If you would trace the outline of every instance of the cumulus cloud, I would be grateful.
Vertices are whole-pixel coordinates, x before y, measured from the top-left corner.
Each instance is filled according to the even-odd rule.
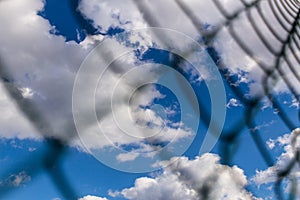
[[[107,30],[110,26],[115,27],[120,27],[126,30],[149,27],[147,23],[143,18],[144,13],[140,12],[133,1],[126,2],[119,0],[110,1],[100,0],[92,0],[94,1],[82,0],[79,8],[84,15],[89,19],[93,20],[95,26],[103,30]],[[179,26],[181,31],[186,34],[195,36],[197,33],[195,29],[184,13],[175,11],[179,11],[178,7],[175,2],[170,0],[162,1],[155,0],[150,2],[144,1],[152,12],[155,13],[155,18],[159,19],[160,26],[163,27],[178,30]],[[205,5],[205,3],[199,3],[204,7]],[[202,7],[198,5],[197,8]],[[196,4],[195,2],[192,3]]]
[[[70,124],[71,114],[71,101],[70,99],[73,80],[76,74],[76,70],[87,52],[79,45],[74,42],[65,43],[65,37],[49,34],[53,28],[47,20],[37,15],[37,12],[43,9],[44,2],[39,0],[31,0],[27,2],[16,0],[11,1],[1,1],[0,6],[0,23],[1,27],[6,27],[0,40],[3,45],[0,51],[2,66],[6,67],[10,72],[13,77],[4,77],[11,83],[16,84],[24,98],[34,102],[37,108],[51,124],[53,130],[52,135],[54,135],[62,137],[62,132],[69,129],[69,133],[64,135],[74,135],[74,130]],[[37,134],[35,130],[24,125],[21,131],[15,130],[6,131],[7,127],[16,121],[22,114],[17,111],[10,118],[11,122],[1,127],[1,137],[12,137],[22,135],[21,137]],[[17,110],[13,105],[5,108],[3,102],[0,106],[6,110]],[[10,101],[6,94],[5,98]],[[8,116],[2,115],[2,118]],[[21,125],[28,122],[22,122]]]
[[[167,98],[159,92],[154,86],[142,86],[146,83],[158,81],[160,74],[159,66],[150,64],[144,65],[137,60],[131,53],[127,58],[116,61],[116,67],[112,70],[107,70],[103,73],[96,90],[90,86],[94,85],[93,80],[98,80],[95,74],[92,79],[90,75],[86,73],[90,79],[82,78],[83,84],[77,84],[79,88],[77,88],[78,93],[75,97],[76,100],[74,104],[81,110],[92,110],[94,106],[92,99],[87,99],[88,94],[95,94],[96,112],[98,120],[90,119],[86,124],[82,122],[88,118],[83,115],[78,115],[77,125],[78,129],[83,130],[80,133],[81,138],[89,148],[102,148],[108,145],[115,144],[121,145],[124,144],[132,144],[144,147],[137,152],[131,152],[134,154],[121,154],[116,158],[120,161],[128,161],[134,159],[139,155],[147,150],[151,149],[151,141],[163,142],[167,142],[171,141],[176,142],[181,139],[189,137],[194,135],[194,131],[189,129],[184,123],[177,127],[177,122],[166,123],[166,119],[158,113],[158,105],[153,104],[154,100]],[[145,141],[149,145],[144,145]],[[99,127],[101,127],[101,133]]]
[[[64,37],[55,35],[50,33],[53,29],[47,20],[37,15],[37,12],[43,9],[44,2],[39,0],[31,0],[29,4],[16,0],[11,1],[3,1],[0,6],[1,12],[1,26],[7,27],[1,38],[2,46],[1,52],[5,65],[10,66],[15,66],[10,68],[15,79],[20,83],[23,96],[31,99],[37,103],[38,107],[45,115],[47,120],[52,122],[57,136],[66,129],[71,134],[76,131],[70,119],[72,118],[71,107],[71,99],[72,85],[77,70],[81,62],[95,42],[103,40],[103,36],[92,36],[88,37],[80,44],[71,41],[66,43]],[[142,15],[132,1],[124,3],[123,1],[110,1],[95,0],[91,1],[81,1],[79,9],[88,18],[93,20],[95,25],[103,31],[107,31],[111,27],[119,27],[129,30],[135,28],[148,26]],[[199,36],[185,14],[181,11],[174,1],[155,1],[148,5],[157,14],[154,16],[160,19],[161,26],[182,31],[195,38]],[[236,66],[237,70],[232,69],[233,72],[243,69],[247,72],[257,70],[255,64],[251,64],[246,55],[242,56],[237,56],[241,52],[237,47],[237,50],[231,45],[232,39],[224,38],[221,33],[220,39],[216,43],[225,61],[231,59],[227,66],[233,67]],[[216,24],[224,19],[218,13],[214,5],[210,2],[199,2],[187,0],[186,2],[191,8],[197,10],[198,8],[204,12],[195,12],[206,22],[212,24]],[[224,6],[232,11],[238,9],[241,5],[235,5],[232,1],[225,1]],[[253,71],[252,80],[256,77],[257,73]],[[107,81],[111,81],[114,77],[110,77]],[[239,77],[245,82],[244,77]],[[257,43],[251,40],[251,44]],[[14,57],[18,54],[18,60]],[[9,19],[14,19],[13,23]],[[21,35],[19,30],[23,30]],[[231,50],[225,49],[233,47]],[[235,58],[245,58],[244,60]],[[239,63],[233,62],[240,60]],[[251,37],[247,38],[248,42]],[[167,8],[169,11],[163,10]]]
[[[49,126],[42,132],[35,130],[33,126],[11,101],[10,97],[3,92],[0,98],[0,108],[5,114],[1,115],[0,122],[3,126],[1,126],[0,136],[7,138],[41,138],[45,135],[62,139],[73,145],[82,147],[82,143],[77,137],[72,108],[72,97],[73,85],[78,71],[82,62],[95,45],[104,39],[103,35],[89,36],[78,44],[73,41],[66,42],[66,39],[62,36],[52,34],[55,27],[51,27],[49,21],[38,15],[38,11],[42,10],[45,2],[40,0],[31,0],[26,3],[20,0],[0,1],[0,27],[7,27],[0,39],[1,45],[0,53],[4,66],[8,68],[13,77],[4,77],[16,85],[21,95],[19,101],[27,100],[33,103],[36,110],[40,112]],[[156,99],[164,97],[154,88],[138,93],[131,104],[127,101],[139,84],[149,77],[157,81],[160,76],[159,71],[149,67],[135,74],[129,78],[123,78],[124,73],[131,70],[141,64],[136,56],[132,54],[120,58],[117,51],[106,50],[105,59],[119,57],[105,72],[97,86],[91,80],[95,75],[100,76],[97,72],[105,69],[106,65],[100,65],[84,74],[86,78],[82,86],[78,101],[80,107],[88,111],[95,106],[98,121],[90,121],[86,117],[84,123],[84,131],[81,136],[85,138],[85,143],[88,148],[103,148],[117,144],[118,146],[134,144],[143,147],[139,150],[119,155],[115,158],[122,162],[134,160],[138,156],[153,149],[149,141],[160,142],[175,142],[183,138],[190,138],[195,133],[182,123],[177,127],[178,122],[167,126],[163,118],[154,110],[143,108],[139,106],[149,106]],[[95,21],[102,27],[101,31],[107,31],[111,27],[119,26],[129,30],[134,27],[145,26],[139,12],[126,12],[133,4],[123,3],[119,5],[125,8],[114,8],[117,4],[105,2],[99,4],[95,1],[91,2],[81,1],[80,9],[88,16],[97,17],[98,10],[107,10],[107,18],[100,18],[105,24]],[[136,47],[142,52],[153,45],[151,36],[143,35],[126,34],[119,37],[110,38],[123,49],[131,51]],[[95,105],[91,99],[86,99],[85,91],[94,91],[96,86]],[[119,82],[119,91],[114,97],[115,85]],[[114,107],[114,113],[111,112],[111,99],[115,100]],[[99,134],[99,123],[105,132]],[[143,138],[148,137],[148,144],[144,144]],[[118,116],[119,124],[115,122],[115,116]],[[39,127],[38,118],[34,123]],[[161,133],[158,135],[150,135],[153,133]],[[30,108],[25,112],[30,113]],[[85,113],[81,113],[84,119]],[[18,121],[19,126],[15,126]]]
[[[276,59],[264,45],[250,23],[246,15],[242,13],[233,24],[237,35],[244,41],[246,46],[252,51],[254,55],[250,56],[242,50],[227,29],[223,28],[218,34],[214,43],[223,60],[225,66],[229,68],[230,73],[237,75],[238,80],[237,84],[243,83],[248,84],[249,90],[249,97],[257,95],[264,95],[263,82],[264,72],[258,64],[267,65],[266,69],[271,69]],[[119,4],[115,1],[106,2],[101,0],[95,0],[89,5],[85,5],[84,0],[81,9],[88,18],[93,20],[96,26],[103,27],[107,27],[106,23],[106,17],[113,21],[112,24],[128,29],[138,26],[131,22],[138,18],[139,24],[143,24],[143,26],[147,26],[146,13],[139,14],[138,9],[131,2],[129,5]],[[197,40],[199,35],[187,17],[174,1],[166,1],[162,2],[156,1],[142,1],[150,11],[154,20],[152,22],[156,19],[158,26],[170,28],[183,32]],[[213,26],[225,21],[214,4],[208,1],[199,2],[191,0],[184,0],[189,7],[203,22]],[[281,45],[268,29],[255,10],[252,13],[256,23],[265,34],[268,42],[276,49],[280,49]],[[260,2],[267,20],[282,37],[288,37],[272,13],[269,5],[265,2]],[[232,0],[228,0],[220,2],[228,13],[233,13],[244,6]],[[276,86],[272,90],[276,93],[289,92],[283,80],[279,78]],[[286,71],[286,77],[294,82],[293,86],[298,89],[298,81],[295,80],[295,76],[288,68],[286,62],[281,65]],[[240,106],[238,100],[231,98],[226,106],[229,108]],[[106,13],[104,18],[96,17],[96,10],[105,9],[111,13]],[[127,18],[130,26],[125,25],[120,22]],[[124,12],[126,6],[132,10],[131,14]],[[292,106],[298,107],[297,102],[293,102]],[[118,18],[115,18],[116,14],[116,10]],[[148,25],[151,26],[151,21]],[[275,113],[279,112],[276,109]]]
[[[55,28],[50,26],[49,21],[37,15],[38,11],[42,10],[45,2],[40,0],[31,0],[26,3],[20,0],[0,1],[0,27],[7,27],[0,38],[1,46],[0,51],[4,65],[10,69],[14,83],[18,83],[19,89],[24,99],[28,99],[33,102],[50,124],[51,136],[67,139],[77,136],[72,114],[72,91],[75,77],[81,63],[90,51],[98,42],[104,40],[104,35],[89,36],[79,44],[71,41],[65,42],[65,37],[51,34]],[[119,81],[124,71],[132,69],[138,62],[137,58],[129,55],[120,59],[112,64],[111,68],[105,72],[105,76],[101,80],[102,87],[98,87],[95,94],[96,102],[86,99],[83,91],[94,91],[94,86],[90,79],[106,66],[102,66],[85,74],[86,80],[83,87],[80,102],[80,106],[88,111],[95,105],[98,119],[106,135],[99,136],[99,122],[91,122],[85,119],[85,130],[83,136],[88,138],[86,143],[89,147],[100,148],[114,144],[135,144],[141,142],[140,138],[125,135],[115,123],[114,115],[119,117],[121,125],[131,132],[138,125],[151,124],[148,128],[150,133],[162,130],[163,135],[159,136],[160,141],[166,142],[173,140],[175,134],[177,140],[189,137],[195,133],[183,124],[176,127],[175,123],[171,126],[165,126],[161,129],[163,122],[162,117],[152,110],[139,108],[131,109],[126,101],[133,88],[130,81],[121,82],[118,95],[112,99],[116,100],[115,115],[109,113],[112,94],[115,88],[113,84]],[[149,26],[144,18],[145,13],[141,13],[133,2],[96,0],[88,1],[82,0],[78,9],[88,18],[92,20],[94,24],[100,31],[105,32],[112,28],[118,27],[127,30]],[[239,83],[250,83],[250,93],[254,94],[263,90],[259,87],[262,76],[262,71],[253,60],[241,50],[226,30],[222,30],[218,36],[215,44],[225,63],[230,69],[231,73],[238,74]],[[173,0],[144,2],[154,14],[154,17],[159,19],[159,26],[180,31],[197,40],[200,36],[188,18]],[[37,133],[23,115],[11,104],[8,96],[3,94],[0,104],[0,108],[6,115],[1,115],[1,137],[38,137]],[[187,5],[206,23],[214,25],[224,20],[212,2],[186,0]],[[274,59],[258,41],[250,27],[249,23],[243,23],[247,20],[245,16],[241,16],[237,22],[239,26],[239,33],[255,49],[258,56],[263,57],[265,62],[270,63]],[[139,50],[143,52],[149,47],[153,46],[153,39],[147,35],[130,35],[122,35],[126,38],[111,37],[111,39],[122,43],[123,47],[130,51],[134,45],[138,45]],[[153,77],[159,80],[159,73],[152,70],[146,70],[132,77],[135,81],[135,86],[146,77]],[[155,98],[161,98],[156,90],[142,94],[138,105],[147,105]],[[121,154],[116,158],[120,161],[129,161],[135,159],[138,154],[145,151],[150,146],[144,146],[141,150],[132,154]],[[237,4],[231,0],[223,1],[224,6],[231,12],[240,8],[242,4]],[[237,99],[230,99],[227,105],[228,107],[239,106]],[[109,59],[115,57],[118,52],[112,52],[108,50],[105,55]],[[138,120],[127,123],[129,114]],[[280,29],[279,25],[274,18],[270,18],[276,28]],[[287,90],[282,86],[278,86],[277,91]],[[268,17],[271,11],[264,4]],[[109,135],[110,142],[102,139]],[[81,145],[77,139],[73,144]],[[179,49],[187,46],[178,44]],[[293,74],[287,74],[293,79]],[[20,122],[17,128],[15,122]],[[169,41],[176,42],[175,38]],[[203,51],[196,54],[202,55]],[[128,114],[129,109],[133,112]],[[202,59],[201,55],[196,57]],[[140,134],[147,134],[146,131]],[[130,43],[129,47],[125,45]]]
[[[134,5],[132,1],[124,2],[119,0],[113,1],[94,0],[90,1],[82,0],[84,1],[80,1],[79,10],[84,14],[86,18],[93,20],[94,26],[99,28],[100,30],[105,32],[111,27],[115,28],[117,27],[127,29],[132,29],[133,27],[137,28],[141,28],[146,26],[141,17],[141,14],[136,10]]]
[[[258,185],[258,186],[273,183],[277,180],[278,176],[278,175],[281,171],[285,170],[295,157],[295,150],[300,148],[299,147],[299,140],[298,135],[299,137],[300,129],[298,128],[287,134],[283,135],[274,140],[275,139],[270,139],[267,143],[270,149],[278,148],[283,149],[283,153],[278,157],[275,165],[264,170],[257,170],[255,176],[251,178],[251,181]],[[286,178],[290,178],[294,176],[294,177],[299,178],[300,176],[299,171],[299,167],[298,165],[294,165],[289,173],[290,174],[287,174]],[[286,182],[290,180],[286,179]]]
[[[58,137],[69,138],[74,136],[76,132],[72,115],[72,89],[76,74],[83,59],[96,44],[104,39],[103,35],[89,36],[79,44],[71,41],[66,43],[64,37],[51,34],[55,28],[51,26],[47,20],[37,15],[38,11],[42,10],[45,2],[41,0],[31,0],[25,2],[21,0],[0,1],[0,26],[5,28],[0,37],[1,46],[0,53],[3,64],[9,68],[13,76],[13,81],[17,83],[23,98],[32,100],[45,117],[51,124],[54,135]],[[200,191],[209,186],[212,179],[219,190],[213,189],[206,194],[215,197],[250,198],[251,196],[243,188],[247,183],[242,171],[236,167],[231,168],[220,165],[216,156],[208,154],[193,160],[180,158],[172,164],[172,168],[164,170],[162,174],[154,178],[143,177],[137,180],[134,187],[125,189],[120,192],[125,198],[136,199],[138,195],[146,198],[150,191],[158,197],[165,197],[172,184],[181,194],[174,193],[176,197],[196,199]],[[249,83],[251,96],[262,92],[261,81],[264,74],[255,61],[260,60],[268,64],[273,63],[274,59],[259,40],[250,25],[245,15],[241,15],[236,23],[238,35],[255,51],[255,56],[251,57],[243,52],[226,29],[222,29],[215,42],[215,46],[220,53],[226,66],[230,67],[230,73],[237,74],[240,83]],[[128,30],[149,26],[143,18],[144,14],[139,11],[133,1],[126,2],[119,0],[112,1],[94,0],[82,0],[79,8],[86,18],[92,19],[94,24],[102,32],[118,27]],[[97,114],[112,143],[126,144],[138,143],[140,139],[126,136],[120,137],[120,130],[114,124],[113,115],[107,113],[111,105],[102,102],[109,103],[114,88],[111,82],[118,82],[122,73],[137,63],[137,58],[128,56],[116,66],[106,72],[106,76],[101,80],[103,84],[96,93],[96,100]],[[0,137],[39,138],[39,135],[11,101],[9,97],[1,86],[0,91],[0,109],[2,114],[0,120]],[[183,32],[194,39],[198,39],[199,35],[188,18],[172,0],[160,1],[156,0],[151,2],[145,1],[147,5],[159,21],[160,26]],[[151,104],[154,98],[162,98],[156,89],[137,97],[138,102],[131,115],[138,120],[136,124],[131,123],[129,127],[148,124],[150,118],[152,125],[149,129],[156,131],[161,129],[163,119],[157,113],[149,109],[143,109],[137,106]],[[268,142],[269,148],[275,148],[276,144],[283,145],[285,152],[278,160],[278,165],[259,172],[252,180],[259,185],[274,181],[275,172],[281,164],[289,161],[293,155],[291,145],[286,142],[288,135]],[[206,23],[215,25],[225,20],[211,1],[203,1],[185,0],[187,4],[196,15]],[[128,106],[124,101],[132,89],[129,84],[123,83],[119,94],[114,98],[119,100],[115,115],[124,120],[128,116]],[[190,136],[194,133],[182,124],[177,129],[174,123],[171,127],[164,127],[164,136],[159,138],[164,141],[170,141],[176,133],[180,133],[178,139]],[[100,148],[112,144],[99,142],[102,138],[94,137],[98,132],[98,123],[91,124],[86,121],[86,131],[84,135],[89,137],[88,145]],[[152,38],[145,36],[141,42],[141,36],[131,35],[125,39],[133,44],[140,42],[140,49],[144,51],[148,47],[152,45]],[[266,3],[262,3],[266,15],[271,24],[282,37],[287,36],[273,15]],[[150,147],[145,145],[140,151],[118,155],[117,159],[122,162],[134,160],[141,153]],[[243,5],[232,0],[221,1],[225,8],[232,13]],[[278,43],[261,22],[257,20],[269,40],[276,48],[280,47]],[[158,74],[149,70],[145,70],[133,79],[140,81],[145,77],[152,76],[158,78]],[[287,76],[297,86],[295,78],[287,66],[283,64]],[[278,92],[287,91],[282,79],[274,90]],[[90,87],[89,76],[97,71],[91,71],[87,76],[86,84],[82,89],[89,90],[95,90]],[[240,105],[236,99],[231,98],[226,107],[235,107]],[[91,106],[82,94],[81,107]],[[191,168],[206,170],[208,175],[191,170],[187,170]],[[299,109],[299,102],[293,101],[291,106]],[[218,175],[210,177],[214,170],[221,171]],[[226,182],[232,183],[234,187],[230,189]],[[210,166],[212,170],[200,163],[205,163]],[[16,184],[20,183],[20,179],[16,177]],[[210,180],[206,183],[200,180]],[[238,177],[236,181],[232,176]]]
[[[231,23],[232,27],[231,27],[236,36],[241,42],[237,42],[227,27],[220,30],[219,34],[217,36],[214,44],[221,56],[223,64],[234,74],[239,74],[240,71],[246,72],[241,78],[242,82],[247,83],[250,89],[249,93],[250,97],[256,95],[260,95],[264,93],[263,86],[264,74],[263,69],[270,69],[274,67],[277,56],[274,56],[261,40],[250,22],[250,20],[246,14],[246,12],[241,12],[237,18]],[[270,44],[271,48],[277,51],[281,49],[282,45],[274,36],[263,21],[256,8],[251,9],[251,14],[253,21],[261,32],[264,33],[263,37],[266,43]],[[280,38],[287,38],[287,34],[282,27],[276,18],[269,4],[263,1],[258,3],[263,11],[263,15],[268,22],[268,24],[272,24],[272,28]],[[284,72],[284,76],[290,81],[293,88],[298,92],[299,83],[296,79],[296,75],[289,69],[286,62],[282,62],[281,66]],[[288,92],[288,88],[283,80],[279,75],[275,73],[279,78],[273,82],[277,82],[273,88],[271,79],[268,83],[272,88],[270,89],[276,93]],[[231,0],[227,1],[219,1],[220,5],[229,13],[233,13],[238,9],[243,7],[242,5]],[[292,65],[293,66],[298,66],[288,48],[287,51],[288,58]],[[192,4],[189,4],[191,9],[194,10]],[[212,16],[208,14],[207,18],[213,18]],[[242,42],[244,49],[239,46]],[[217,24],[223,20],[218,20],[218,22],[213,24]],[[237,5],[230,7],[233,3]],[[286,28],[290,26],[285,23]]]
[[[169,162],[169,167],[163,169],[161,173],[157,174],[153,177],[143,177],[136,179],[133,187],[127,188],[120,191],[109,191],[109,193],[112,197],[121,196],[127,199],[137,199],[141,200],[152,199],[156,200],[167,199],[177,200],[186,199],[255,199],[255,197],[244,189],[247,184],[247,179],[242,170],[236,166],[231,167],[219,164],[219,156],[212,154],[204,154],[202,157],[196,157],[193,161],[185,157],[175,157],[167,161],[162,162]],[[159,165],[166,163],[157,163]]]

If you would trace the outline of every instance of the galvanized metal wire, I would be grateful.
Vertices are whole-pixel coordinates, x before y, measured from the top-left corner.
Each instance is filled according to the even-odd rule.
[[[296,0],[236,0],[241,7],[233,11],[226,7],[221,0],[211,0],[215,7],[224,20],[220,21],[219,24],[213,24],[213,28],[205,29],[205,23],[197,14],[197,10],[193,9],[185,0],[175,0],[176,4],[187,17],[194,27],[203,38],[203,44],[219,69],[225,83],[234,93],[244,107],[244,118],[236,121],[230,128],[222,133],[220,140],[221,144],[220,151],[223,164],[229,164],[236,153],[231,150],[231,146],[237,142],[244,129],[248,129],[266,165],[270,167],[276,165],[275,160],[263,140],[261,130],[254,128],[258,125],[255,121],[255,117],[260,111],[261,102],[267,98],[278,112],[278,116],[291,132],[299,126],[299,121],[295,123],[286,112],[282,104],[276,97],[273,91],[279,81],[283,81],[293,97],[299,103],[300,97],[297,88],[300,81],[299,65],[300,61],[300,31],[299,24],[300,2]],[[77,191],[73,188],[72,183],[65,176],[60,163],[60,159],[64,155],[67,143],[50,137],[52,129],[34,103],[22,97],[17,84],[4,64],[0,62],[0,74],[3,84],[11,97],[16,103],[19,109],[31,122],[47,142],[48,152],[35,154],[31,160],[25,160],[17,165],[12,169],[7,169],[2,173],[0,180],[6,179],[10,174],[22,172],[25,166],[28,173],[33,177],[43,170],[47,171],[57,188],[66,199],[75,199],[79,198]],[[244,53],[253,60],[263,73],[261,80],[263,92],[251,98],[245,95],[243,88],[236,85],[236,80],[228,71],[229,66],[222,60],[222,56],[217,56],[218,50],[215,41],[223,30],[227,32]],[[291,177],[290,173],[295,165],[299,164],[300,153],[297,149],[293,158],[285,169],[277,171],[277,180],[274,186],[274,191],[278,199],[284,199],[282,182],[286,179],[291,183],[289,199],[296,199],[297,177]],[[240,20],[243,16],[256,36],[256,42],[262,45],[266,53],[271,56],[267,58],[258,55],[257,50],[253,48],[247,39],[247,36],[239,34]],[[145,21],[152,27],[162,27],[159,20],[144,0],[133,0],[139,10],[143,15]],[[86,20],[77,8],[80,1],[70,1],[70,7],[80,27],[89,34],[96,33],[90,21]],[[201,118],[202,122],[208,126],[211,119],[204,106],[200,101],[199,106],[202,113]],[[12,187],[0,187],[0,198],[17,189]],[[290,79],[287,75],[287,69],[291,72],[298,83]],[[199,188],[199,198],[205,199],[204,191]],[[273,22],[266,13],[267,8],[270,12]],[[266,37],[266,30],[270,37]],[[274,19],[277,24],[274,28]]]

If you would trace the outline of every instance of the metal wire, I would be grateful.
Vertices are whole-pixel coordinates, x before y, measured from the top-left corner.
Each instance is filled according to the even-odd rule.
[[[261,138],[262,134],[259,129],[256,129],[255,117],[259,112],[262,101],[267,97],[272,104],[274,109],[278,110],[278,115],[287,128],[291,131],[298,127],[299,123],[295,123],[285,111],[282,104],[272,92],[280,80],[284,82],[294,99],[298,102],[300,97],[297,91],[297,84],[290,79],[287,75],[286,70],[290,70],[299,84],[300,80],[299,68],[300,58],[300,31],[299,26],[300,2],[296,0],[254,0],[250,2],[245,0],[237,0],[243,7],[233,12],[228,11],[220,0],[211,0],[215,7],[225,20],[216,25],[210,30],[204,28],[205,23],[197,15],[197,11],[192,9],[184,0],[175,0],[175,2],[180,9],[188,18],[198,32],[204,38],[203,43],[207,48],[208,52],[218,67],[226,84],[245,107],[244,118],[239,120],[229,128],[229,130],[223,132],[220,139],[220,149],[223,164],[229,164],[236,153],[231,150],[232,145],[238,143],[238,139],[244,129],[248,129],[254,141],[266,164],[270,167],[275,165],[274,159],[266,146],[265,141]],[[31,102],[23,98],[18,88],[11,75],[4,64],[0,62],[0,74],[3,83],[10,96],[16,103],[19,109],[28,118],[38,131],[45,139],[49,148],[47,153],[33,155],[33,160],[25,160],[13,169],[4,172],[0,179],[4,179],[12,173],[17,173],[24,170],[22,166],[28,166],[28,172],[33,177],[38,174],[41,170],[46,169],[57,188],[66,199],[77,199],[78,195],[70,182],[65,176],[60,164],[60,158],[64,154],[66,144],[62,141],[48,137],[52,134],[52,129],[35,105]],[[263,92],[251,98],[245,96],[245,91],[240,87],[235,85],[236,81],[233,76],[229,73],[226,66],[221,57],[216,57],[216,53],[218,49],[215,44],[215,39],[224,31],[228,32],[231,37],[244,53],[251,58],[262,71],[263,75],[261,81]],[[282,169],[277,172],[277,180],[274,186],[275,192],[278,199],[284,199],[282,188],[282,181],[286,179],[292,184],[289,199],[296,199],[297,178],[290,176],[290,172],[299,161],[300,154],[297,149],[293,158],[284,170]],[[260,57],[246,39],[238,33],[239,26],[239,20],[243,17],[245,17],[251,29],[255,34],[257,42],[261,44],[264,48],[266,53],[272,56],[271,63],[268,58]],[[133,0],[137,7],[143,15],[146,22],[153,27],[161,27],[159,20],[144,0]],[[74,1],[70,0],[70,6],[74,16],[81,28],[89,34],[96,34],[97,30],[91,25],[91,21],[85,19],[77,9],[79,1]],[[8,192],[13,192],[17,188],[5,187],[0,189],[0,198],[4,197]],[[201,115],[202,122],[208,126],[210,122],[210,115],[207,113]],[[267,6],[271,15],[279,27],[275,28],[265,12]],[[200,188],[198,191],[200,196],[205,200],[208,194],[203,192],[204,190]],[[268,38],[263,31],[267,31],[273,37],[273,41]],[[199,102],[199,106],[202,111],[206,112],[205,106]],[[280,44],[279,47],[274,47],[274,42]],[[31,162],[38,158],[41,162]],[[277,31],[280,27],[281,32]]]

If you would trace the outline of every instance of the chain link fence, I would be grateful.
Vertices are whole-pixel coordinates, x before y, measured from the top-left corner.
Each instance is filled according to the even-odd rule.
[[[278,112],[278,116],[291,132],[296,129],[299,125],[295,123],[285,111],[282,104],[276,97],[273,91],[279,81],[284,82],[294,99],[299,103],[299,93],[297,89],[300,78],[298,67],[300,63],[300,33],[299,24],[300,2],[296,0],[236,0],[235,10],[225,6],[224,0],[211,0],[216,12],[223,17],[221,21],[206,29],[206,22],[201,19],[195,10],[182,0],[174,0],[178,7],[187,17],[202,38],[200,42],[205,48],[217,66],[227,87],[231,89],[245,108],[244,119],[237,120],[226,132],[224,131],[219,139],[221,144],[221,156],[223,164],[229,164],[235,153],[230,149],[233,144],[238,142],[238,138],[244,129],[248,129],[258,149],[268,167],[276,165],[273,157],[262,138],[262,133],[256,127],[255,117],[260,111],[261,102],[267,98]],[[80,198],[71,183],[66,177],[59,163],[62,156],[65,152],[67,145],[64,141],[48,137],[51,133],[51,128],[47,121],[31,101],[23,98],[14,79],[5,65],[1,62],[0,71],[2,81],[11,98],[15,100],[17,106],[30,121],[44,138],[49,151],[45,153],[38,153],[29,160],[25,160],[12,169],[5,169],[0,180],[4,180],[12,173],[16,174],[24,170],[23,166],[28,166],[26,170],[33,177],[45,169],[65,199],[75,199]],[[244,54],[248,56],[263,73],[261,80],[262,92],[252,97],[245,95],[245,90],[237,85],[237,81],[228,70],[229,66],[223,60],[219,52],[216,40],[222,32],[226,32]],[[296,199],[297,178],[289,175],[294,166],[299,163],[300,155],[299,149],[295,149],[294,157],[285,169],[278,171],[274,191],[278,199],[284,199],[282,181],[287,178],[291,183],[289,199]],[[144,19],[150,27],[162,27],[151,8],[151,3],[143,0],[133,0],[137,8],[143,15]],[[88,34],[95,34],[96,30],[90,21],[83,17],[77,8],[80,1],[70,0],[69,4],[74,16],[81,28]],[[262,46],[263,50],[259,51],[252,46],[248,39],[249,35],[244,35],[239,32],[241,24],[247,22],[254,40]],[[199,106],[202,113],[201,118],[202,122],[208,126],[211,120],[209,113],[205,113],[205,106],[199,102]],[[14,192],[17,188],[2,186],[0,190],[0,199],[10,192]],[[199,198],[206,199],[203,190],[199,189]],[[293,80],[287,75],[287,70],[293,74]],[[178,66],[181,61],[175,60]]]

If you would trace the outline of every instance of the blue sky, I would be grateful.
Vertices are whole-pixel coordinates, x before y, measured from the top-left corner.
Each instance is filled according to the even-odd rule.
[[[49,1],[31,0],[27,6],[18,0],[14,0],[15,8],[12,3],[0,3],[0,14],[6,5],[10,19],[0,15],[0,26],[8,26],[2,41],[3,47],[0,52],[4,65],[11,69],[13,80],[23,97],[35,103],[53,128],[55,134],[50,136],[68,140],[63,152],[51,169],[60,169],[73,190],[77,198],[83,200],[100,199],[150,199],[151,194],[157,199],[164,199],[171,193],[167,183],[181,193],[177,198],[197,198],[196,187],[203,187],[206,176],[212,175],[210,169],[223,170],[218,176],[218,181],[213,185],[216,194],[211,198],[274,199],[274,170],[286,165],[293,156],[290,140],[292,133],[279,116],[277,111],[264,98],[254,119],[263,143],[274,163],[275,167],[268,166],[254,141],[248,128],[243,128],[230,146],[222,140],[217,140],[211,151],[204,155],[199,153],[208,128],[203,120],[199,121],[198,108],[201,120],[205,112],[209,118],[213,115],[210,87],[216,88],[216,71],[209,71],[218,57],[227,61],[228,70],[237,86],[232,86],[222,78],[227,99],[219,99],[220,105],[226,109],[226,116],[221,137],[225,137],[236,123],[244,119],[247,113],[246,107],[231,88],[236,87],[250,98],[261,91],[260,83],[261,72],[246,55],[240,56],[239,50],[232,47],[226,52],[223,48],[232,44],[223,35],[216,45],[220,49],[208,48],[199,50],[192,59],[199,58],[199,66],[189,60],[162,49],[159,42],[148,38],[141,31],[139,35],[132,35],[131,30],[137,27],[148,27],[132,2],[128,3],[97,1],[82,1],[76,13],[71,8],[70,1]],[[57,200],[66,198],[51,177],[51,171],[47,170],[47,163],[52,159],[48,152],[52,150],[51,145],[30,125],[23,113],[17,110],[2,86],[1,90],[3,94],[0,98],[0,107],[5,116],[1,117],[0,142],[0,189],[3,193],[0,198],[9,199],[42,199]],[[102,69],[100,65],[107,62],[106,57],[100,58],[99,70],[89,71],[81,77],[87,84],[79,86],[82,90],[79,99],[72,102],[73,86],[81,69],[88,65],[94,48],[106,40],[111,40],[115,51],[107,56],[117,57],[109,66],[112,70]],[[201,39],[189,23],[182,23],[179,12],[171,2],[168,12],[164,13],[164,5],[154,2],[152,6],[160,11],[162,26],[189,35],[176,43]],[[280,103],[285,113],[295,126],[299,124],[298,120],[299,105],[281,81],[273,94]],[[131,117],[133,124],[148,134],[147,130],[163,133],[163,137],[152,137],[148,140],[133,139],[130,131],[124,131],[127,127],[125,117]],[[77,111],[95,109],[95,116],[100,124],[88,124],[89,114],[79,118],[75,128],[72,114]],[[122,126],[110,126],[110,120],[115,119],[105,112],[114,106],[112,102],[116,102],[116,116]],[[101,69],[103,73],[95,90],[90,89],[91,85]],[[177,70],[178,74],[172,72],[159,71],[163,64]],[[138,79],[127,84],[119,75],[127,76]],[[107,98],[116,88],[117,84],[121,85],[119,90],[121,94]],[[120,51],[114,48],[122,46],[131,53],[116,55]],[[147,83],[145,87],[134,87],[146,80],[156,80],[157,83]],[[158,155],[152,154],[159,148],[167,147],[170,143],[170,148]],[[125,108],[121,98],[128,98],[128,91],[133,92]],[[105,136],[94,136],[94,131],[99,126]],[[93,94],[95,98],[94,107],[90,103],[89,94]],[[168,168],[160,159],[172,160],[174,156],[180,157],[174,161],[166,161]],[[146,67],[140,74],[134,73],[134,69]],[[216,20],[207,18],[206,28]],[[185,59],[180,66],[173,63],[179,59]],[[170,20],[178,12],[178,22]],[[202,104],[195,110],[194,100]],[[126,132],[127,136],[119,136],[120,130]],[[221,122],[222,113],[215,118]],[[283,189],[288,188],[288,182],[284,182]],[[133,109],[132,115],[123,112]],[[137,173],[134,169],[142,169],[143,173]],[[100,46],[100,51],[111,53]],[[148,65],[153,65],[153,70],[147,69]],[[189,86],[184,85],[181,80],[185,80]],[[195,74],[198,66],[201,72]],[[220,186],[226,193],[220,193]],[[230,152],[226,160],[226,150]],[[134,10],[130,14],[126,9]],[[196,2],[190,1],[191,7]],[[18,31],[20,26],[24,33]],[[59,135],[63,131],[67,134]],[[171,167],[175,163],[177,167]]]

